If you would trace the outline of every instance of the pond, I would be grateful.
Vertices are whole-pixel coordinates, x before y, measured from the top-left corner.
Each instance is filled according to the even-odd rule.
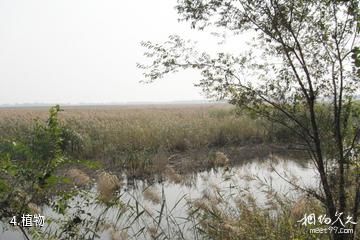
[[[189,213],[189,202],[193,202],[199,199],[214,199],[221,198],[226,201],[226,205],[235,207],[235,199],[242,194],[251,194],[259,205],[266,203],[266,193],[270,190],[285,194],[291,198],[295,198],[301,194],[293,189],[292,182],[302,186],[316,186],[319,182],[316,173],[308,161],[273,157],[266,159],[256,159],[231,167],[221,167],[175,177],[169,176],[156,179],[151,183],[145,180],[128,180],[124,174],[122,178],[123,186],[119,193],[120,205],[109,207],[93,200],[97,197],[96,183],[85,195],[80,195],[74,198],[70,204],[72,208],[70,212],[75,217],[79,209],[83,209],[82,214],[90,213],[94,219],[101,219],[102,229],[99,234],[100,240],[122,239],[124,232],[131,239],[150,239],[149,234],[151,227],[160,222],[163,229],[171,228],[174,233],[169,233],[168,237],[179,231],[184,239],[193,239],[192,232],[192,223]],[[20,232],[15,229],[7,229],[0,233],[0,239],[13,240],[24,239]],[[42,213],[46,218],[51,217],[56,218],[57,214],[49,207],[43,206]],[[48,226],[54,230],[56,226]]]

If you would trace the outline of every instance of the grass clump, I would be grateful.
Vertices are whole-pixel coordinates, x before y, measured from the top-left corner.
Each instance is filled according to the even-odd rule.
[[[76,186],[84,186],[90,183],[90,177],[85,173],[81,170],[76,168],[71,168],[66,172],[65,176],[69,177]]]
[[[106,172],[103,172],[99,174],[97,181],[97,189],[99,193],[99,197],[101,201],[106,202],[108,202],[112,200],[116,195],[116,191],[121,187],[121,183],[117,176]]]

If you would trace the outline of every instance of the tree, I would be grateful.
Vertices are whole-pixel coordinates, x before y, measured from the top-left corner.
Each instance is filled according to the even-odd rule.
[[[282,0],[241,0],[237,1],[225,0],[178,0],[176,8],[181,20],[190,23],[192,28],[203,30],[210,28],[219,32],[224,31],[236,35],[246,33],[254,36],[250,50],[239,57],[229,53],[219,53],[215,56],[197,51],[195,46],[177,36],[170,36],[168,41],[161,43],[141,42],[147,49],[145,55],[152,61],[147,65],[138,64],[139,68],[143,69],[146,82],[151,82],[169,73],[188,68],[198,69],[202,73],[202,78],[197,85],[201,87],[208,96],[227,100],[231,103],[251,111],[291,130],[299,139],[315,164],[321,183],[321,189],[300,188],[322,202],[333,221],[337,219],[338,213],[344,213],[340,218],[344,222],[347,214],[352,216],[354,221],[358,220],[360,204],[359,145],[360,135],[359,106],[354,97],[359,91],[360,70],[359,55],[359,1],[349,0],[286,1]],[[354,233],[348,235],[332,233],[332,239],[347,239],[355,238],[355,224]],[[337,220],[337,227],[342,227]]]
[[[36,121],[29,135],[24,137],[24,139],[6,139],[0,138],[0,221],[8,222],[12,218],[11,225],[18,226],[26,239],[29,239],[28,233],[36,230],[31,229],[28,231],[23,225],[15,223],[23,213],[36,213],[37,209],[36,204],[47,202],[50,198],[50,192],[54,193],[53,188],[61,179],[57,177],[55,173],[59,166],[65,161],[65,156],[61,147],[64,140],[62,136],[65,129],[60,123],[58,118],[58,114],[61,110],[59,104],[49,109],[49,117],[46,124]]]

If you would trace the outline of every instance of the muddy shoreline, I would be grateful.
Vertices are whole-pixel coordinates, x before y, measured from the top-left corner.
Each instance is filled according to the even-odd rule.
[[[279,158],[291,160],[306,164],[308,158],[305,152],[292,146],[271,144],[250,144],[239,146],[231,146],[196,149],[192,149],[180,152],[173,152],[159,151],[151,157],[151,162],[146,169],[141,168],[130,170],[107,161],[98,161],[100,167],[94,168],[89,167],[81,163],[71,163],[64,165],[56,175],[69,178],[69,171],[79,170],[87,176],[91,182],[95,181],[101,172],[107,172],[115,175],[119,177],[126,175],[129,181],[134,180],[145,180],[150,182],[157,181],[161,181],[170,171],[172,175],[177,174],[183,176],[198,172],[207,171],[219,166],[228,167],[234,167],[254,161],[266,161],[270,159],[275,160]],[[70,176],[71,185],[77,185],[76,182],[82,181],[85,177],[78,173],[78,176]],[[222,163],[216,162],[216,155],[220,153],[224,154],[228,160],[226,163]],[[61,184],[61,189],[66,189],[70,185],[64,186]]]

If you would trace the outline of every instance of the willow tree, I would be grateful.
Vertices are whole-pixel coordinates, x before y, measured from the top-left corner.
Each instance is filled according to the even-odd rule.
[[[328,214],[338,227],[342,228],[338,216],[346,223],[346,216],[352,216],[354,221],[358,220],[360,200],[359,151],[360,126],[358,104],[353,97],[358,94],[360,65],[359,54],[359,1],[322,0],[314,1],[301,0],[297,1],[275,0],[178,0],[176,7],[180,21],[189,22],[191,27],[203,31],[209,29],[213,32],[232,34],[239,37],[239,46],[244,46],[241,39],[244,33],[254,37],[251,42],[241,55],[222,52],[215,55],[198,51],[196,46],[178,36],[170,36],[168,40],[162,43],[142,42],[146,50],[145,54],[150,60],[148,65],[140,64],[147,82],[151,82],[173,72],[183,69],[191,68],[199,70],[202,76],[197,85],[201,87],[208,96],[227,100],[231,103],[249,110],[289,129],[296,135],[315,164],[320,179],[321,189],[298,187],[323,203]],[[355,238],[355,233],[346,235],[333,232],[332,239]]]

